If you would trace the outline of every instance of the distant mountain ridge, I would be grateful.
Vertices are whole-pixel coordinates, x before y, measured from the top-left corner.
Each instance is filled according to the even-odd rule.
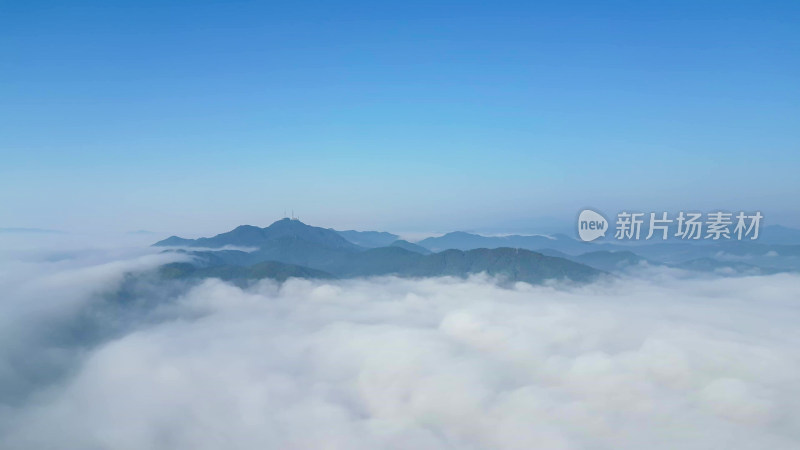
[[[388,232],[368,231],[357,231],[353,230],[337,231],[332,229],[330,230],[337,233],[349,241],[362,247],[369,248],[385,247],[390,245],[399,239],[399,236]]]
[[[582,242],[562,234],[557,234],[552,236],[532,235],[487,236],[460,231],[456,231],[437,237],[431,237],[421,240],[417,244],[433,252],[437,252],[449,249],[469,250],[477,248],[499,248],[504,247],[534,250],[556,247],[561,251],[582,252],[592,250],[591,244]]]
[[[601,270],[612,272],[618,271],[643,264],[658,265],[658,264],[648,260],[630,251],[610,251],[603,250],[597,251],[589,252],[573,257],[568,258]]]
[[[263,228],[245,225],[209,238],[185,239],[176,236],[157,242],[154,246],[176,246],[184,249],[171,250],[190,254],[197,270],[180,272],[186,276],[201,277],[217,274],[221,277],[251,279],[262,276],[279,279],[288,275],[308,278],[392,275],[417,277],[449,275],[464,276],[482,271],[514,281],[540,282],[546,276],[576,280],[585,280],[604,272],[625,272],[637,266],[666,266],[701,272],[748,274],[760,269],[763,274],[800,270],[800,246],[762,243],[758,241],[690,242],[667,242],[637,243],[610,241],[598,243],[585,243],[564,235],[543,236],[538,235],[485,236],[463,232],[454,232],[413,243],[398,239],[396,234],[374,231],[341,231],[307,225],[297,220],[283,219]],[[772,237],[781,236],[792,238],[796,230],[773,227]],[[230,247],[253,249],[249,251],[234,250]],[[277,263],[264,266],[265,261]]]
[[[159,272],[162,277],[169,279],[204,278],[217,278],[228,281],[238,280],[243,281],[267,278],[283,281],[289,278],[312,278],[327,279],[335,277],[325,272],[291,264],[286,264],[273,261],[266,261],[248,266],[222,265],[207,267],[199,267],[189,263],[171,263],[160,267]]]
[[[425,255],[432,253],[431,251],[423,247],[405,240],[397,240],[392,242],[390,246],[403,248],[407,250]]]
[[[228,251],[223,255],[214,255],[222,252],[201,252],[191,253],[200,259],[197,264],[175,263],[165,266],[161,271],[169,278],[190,278],[215,277],[228,280],[265,278],[284,279],[291,276],[306,278],[343,278],[392,275],[403,277],[427,277],[450,276],[464,277],[480,273],[496,276],[510,282],[539,283],[548,279],[557,279],[581,282],[590,281],[605,273],[586,265],[560,258],[546,256],[529,250],[504,248],[498,249],[453,250],[425,255],[396,246],[390,246],[366,250],[362,252],[337,255],[329,259],[311,261],[307,266],[271,260],[241,264],[241,259],[231,257],[245,252]]]
[[[412,277],[453,276],[463,277],[472,274],[485,273],[491,276],[497,276],[512,282],[521,281],[531,283],[539,283],[548,279],[556,279],[583,282],[590,281],[605,273],[583,264],[522,249],[503,248],[495,249],[476,249],[465,251],[452,249],[437,253],[425,255],[394,246],[369,250],[355,255],[346,263],[342,265],[342,275],[352,276],[391,275]]]
[[[244,225],[209,238],[185,239],[174,236],[158,242],[154,246],[179,246],[185,249],[171,250],[188,254],[193,257],[194,263],[173,264],[162,271],[164,276],[172,278],[191,278],[214,277],[226,279],[286,278],[292,276],[307,278],[346,277],[393,275],[408,277],[456,276],[462,277],[483,272],[512,282],[521,281],[536,283],[549,279],[563,279],[582,282],[601,276],[603,272],[582,264],[562,258],[547,256],[527,250],[507,248],[458,250],[452,249],[435,253],[419,245],[397,239],[392,233],[345,231],[367,245],[389,242],[382,247],[366,248],[349,241],[335,230],[306,225],[298,220],[282,219],[264,228]],[[226,249],[231,246],[256,248],[250,252]]]
[[[277,221],[265,228],[261,228],[250,225],[241,225],[228,232],[219,234],[210,238],[186,239],[174,236],[155,243],[154,246],[171,246],[217,248],[229,246],[268,248],[276,241],[293,239],[316,243],[327,248],[342,249],[353,251],[364,249],[346,239],[334,230],[306,225],[298,220],[286,218]]]

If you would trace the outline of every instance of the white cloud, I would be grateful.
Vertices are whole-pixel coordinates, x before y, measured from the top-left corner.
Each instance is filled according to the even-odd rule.
[[[667,271],[643,279],[627,278],[578,287],[516,285],[513,289],[500,288],[486,278],[409,280],[390,278],[330,282],[291,280],[282,285],[265,281],[245,290],[216,280],[208,280],[162,308],[172,319],[141,326],[93,350],[61,384],[39,392],[22,405],[8,408],[0,418],[9,448],[209,449],[292,448],[374,449],[379,448],[521,448],[788,449],[800,446],[800,388],[796,383],[800,368],[798,332],[800,277],[793,275],[713,279],[677,278]]]
[[[48,383],[76,364],[85,347],[95,343],[93,334],[99,329],[112,329],[118,325],[103,322],[112,322],[118,318],[116,314],[104,317],[105,298],[118,289],[126,274],[144,272],[169,262],[188,259],[187,255],[157,254],[152,251],[108,251],[50,252],[39,250],[29,250],[22,253],[23,259],[7,259],[0,261],[0,374],[0,405],[18,402],[43,384]]]

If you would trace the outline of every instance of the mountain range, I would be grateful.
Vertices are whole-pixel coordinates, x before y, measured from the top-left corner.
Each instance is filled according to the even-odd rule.
[[[175,278],[193,278],[214,277],[245,280],[269,277],[281,280],[290,277],[325,278],[391,275],[414,277],[439,276],[464,276],[482,272],[514,281],[537,283],[549,278],[588,281],[606,272],[623,272],[642,265],[671,267],[698,272],[711,272],[728,275],[742,275],[800,270],[800,245],[765,243],[759,241],[620,243],[615,242],[593,243],[582,242],[565,235],[542,236],[538,235],[485,236],[464,232],[453,232],[411,243],[392,233],[375,231],[338,230],[311,226],[294,219],[282,219],[264,228],[247,225],[208,238],[188,239],[172,236],[153,245],[192,255],[192,262],[165,267],[163,275]],[[778,235],[790,238],[796,230],[781,228]]]
[[[392,275],[408,277],[459,276],[481,273],[499,277],[511,282],[519,281],[538,283],[548,279],[564,279],[581,282],[589,281],[603,274],[600,270],[566,259],[517,248],[472,249],[468,250],[450,249],[436,253],[422,246],[398,239],[389,233],[338,232],[332,229],[310,226],[297,220],[282,219],[267,227],[240,226],[231,231],[208,238],[188,239],[173,236],[155,244],[164,247],[181,247],[170,251],[182,252],[193,256],[193,263],[175,263],[162,268],[162,275],[172,278],[185,278],[214,276],[226,279],[281,278],[293,276],[314,278]],[[379,247],[368,248],[346,240],[343,234],[368,245],[387,244]],[[253,251],[234,250],[229,247],[243,247]]]

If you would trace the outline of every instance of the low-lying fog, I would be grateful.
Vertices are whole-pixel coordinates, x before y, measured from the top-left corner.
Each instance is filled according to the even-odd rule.
[[[800,275],[723,278],[695,277],[681,271],[653,269],[584,286],[562,284],[499,286],[486,277],[422,279],[381,278],[334,281],[289,280],[281,285],[267,280],[242,288],[213,279],[191,284],[159,281],[151,272],[156,266],[179,258],[135,249],[88,251],[7,251],[0,262],[0,428],[4,449],[252,449],[375,449],[379,448],[564,449],[792,449],[800,447]]]

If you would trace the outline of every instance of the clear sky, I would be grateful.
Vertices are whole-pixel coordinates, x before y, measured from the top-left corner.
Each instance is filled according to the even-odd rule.
[[[55,1],[24,0],[0,2],[0,227],[32,227],[68,230],[154,230],[187,235],[222,231],[243,223],[265,226],[292,208],[306,222],[325,226],[428,231],[458,229],[533,230],[563,220],[567,223],[586,205],[607,211],[700,209],[763,210],[766,221],[800,227],[800,1],[455,2]]]

